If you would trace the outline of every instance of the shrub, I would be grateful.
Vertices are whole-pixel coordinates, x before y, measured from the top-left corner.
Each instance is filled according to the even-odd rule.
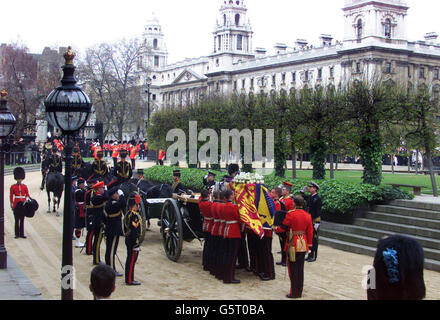
[[[414,196],[409,192],[388,186],[376,186],[369,184],[348,183],[335,180],[318,180],[317,182],[320,186],[320,194],[323,204],[322,210],[326,213],[340,215],[351,214],[357,209],[366,205],[386,202],[398,199],[406,199],[411,200]],[[181,182],[187,188],[199,193],[204,189],[203,180],[208,171],[199,169],[180,169],[182,173]],[[157,183],[173,184],[172,171],[180,168],[175,167],[155,166],[145,171],[145,179]],[[265,176],[265,184],[270,189],[282,185],[283,181],[287,181],[293,184],[292,191],[293,194],[298,194],[311,181],[302,179],[293,180],[291,179],[283,179],[272,174]],[[213,171],[217,176],[217,182],[227,173],[219,171]]]

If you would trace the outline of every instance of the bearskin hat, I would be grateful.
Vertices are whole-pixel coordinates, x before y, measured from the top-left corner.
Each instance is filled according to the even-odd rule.
[[[228,168],[228,171],[229,175],[232,175],[240,171],[239,165],[237,164],[230,164]]]
[[[34,217],[36,211],[38,211],[39,207],[39,205],[37,201],[33,199],[29,199],[31,200],[25,202],[23,209],[23,212],[26,217],[30,218]]]
[[[16,169],[15,167],[13,174],[14,172],[14,179],[17,180],[24,180],[25,178],[25,170],[21,167],[17,167]]]

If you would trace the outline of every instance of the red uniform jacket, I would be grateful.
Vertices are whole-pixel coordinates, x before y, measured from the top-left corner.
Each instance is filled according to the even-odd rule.
[[[120,145],[114,145],[112,148],[112,158],[117,158],[119,157]]]
[[[166,152],[164,150],[160,150],[159,153],[159,157],[158,155],[159,160],[164,160],[166,156]]]
[[[238,209],[238,207],[231,202],[226,202],[224,205],[223,213],[223,217],[225,221],[225,226],[224,230],[223,235],[225,239],[240,239],[241,237],[240,226],[240,215]]]
[[[208,200],[203,200],[201,197],[199,200],[199,208],[201,213],[204,218],[203,227],[203,232],[207,232],[209,233],[212,227],[212,223],[213,221],[211,209],[213,204]]]
[[[290,210],[294,210],[294,207],[293,200],[289,197],[285,198],[281,198],[279,201],[283,203],[286,207],[287,212],[292,211]]]
[[[134,160],[134,158],[135,160],[137,155],[137,151],[136,147],[131,147],[130,150],[130,156],[129,154],[130,159]]]
[[[10,191],[10,203],[12,204],[12,208],[15,209],[15,206],[20,202],[25,202],[27,198],[29,198],[30,197],[28,189],[26,185],[22,184],[15,184],[11,186]]]
[[[225,207],[225,203],[221,202],[218,206],[217,208],[218,212],[217,216],[220,221],[219,222],[219,227],[218,236],[222,237],[223,239],[224,235],[225,223],[224,211]]]
[[[222,206],[221,202],[215,201],[212,205],[211,210],[213,219],[211,235],[214,236],[219,236],[220,221],[219,216],[219,209],[221,209],[220,205],[221,206]]]
[[[295,252],[308,252],[309,248],[313,243],[313,228],[311,216],[305,211],[301,209],[289,211],[283,223],[282,228],[286,230],[288,235],[289,235],[291,229],[294,234],[293,240],[293,244],[295,247]],[[283,251],[288,251],[289,244],[287,240],[286,245]]]

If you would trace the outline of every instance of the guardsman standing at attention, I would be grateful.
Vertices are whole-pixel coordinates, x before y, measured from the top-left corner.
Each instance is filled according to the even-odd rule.
[[[120,152],[121,161],[119,162],[118,163],[115,169],[115,174],[117,178],[117,180],[116,184],[119,185],[123,183],[128,182],[131,178],[133,174],[133,172],[130,163],[126,161],[126,158],[128,154],[127,150],[123,149]]]
[[[219,226],[218,235],[219,236],[217,260],[217,275],[216,275],[219,280],[223,280],[224,278],[225,267],[226,251],[226,243],[224,235],[225,224],[224,211],[226,200],[227,202],[226,195],[226,191],[222,191],[224,192],[220,192],[220,199],[221,201],[217,207],[217,218],[219,222]]]
[[[26,185],[22,183],[25,178],[25,171],[22,167],[18,167],[14,169],[14,178],[17,183],[11,186],[10,191],[10,199],[11,209],[13,210],[15,221],[15,239],[20,238],[27,238],[24,234],[24,223],[25,215],[23,206],[26,201],[30,197],[28,189]]]
[[[82,229],[86,227],[85,218],[85,198],[86,192],[85,181],[83,178],[79,178],[77,182],[77,188],[74,194],[75,204],[76,209],[75,212],[75,234],[76,242],[75,247],[80,248],[84,247],[84,244],[80,242],[81,237],[82,233]]]
[[[223,282],[227,284],[237,284],[241,281],[235,279],[235,269],[241,237],[241,233],[240,229],[241,225],[240,220],[240,215],[237,206],[233,204],[234,195],[232,191],[228,190],[225,193],[226,204],[225,202],[222,215],[225,221],[224,236],[224,263]]]
[[[284,221],[287,211],[285,204],[279,200],[282,196],[282,188],[274,188],[271,192],[271,196],[275,204],[275,220],[274,227],[280,225]],[[287,236],[285,231],[280,231],[279,233],[277,232],[279,239],[281,250],[281,256],[282,254],[281,262],[277,262],[276,264],[281,266],[286,267],[287,264],[286,259],[286,255],[283,249],[284,248]],[[293,205],[289,208],[293,209]],[[289,198],[291,201],[290,197]]]
[[[211,250],[210,227],[212,223],[212,215],[211,210],[212,204],[209,198],[209,193],[207,190],[203,190],[199,199],[198,205],[201,213],[203,217],[203,225],[202,229],[204,234],[204,239],[205,239],[202,258],[202,264],[205,271],[210,271],[209,264],[209,255]]]
[[[138,152],[137,148],[134,141],[132,141],[130,146],[129,149],[129,157],[131,161],[133,171],[135,169],[136,161],[136,159]]]
[[[62,162],[61,157],[57,154],[57,150],[54,148],[53,149],[53,153],[49,161],[49,170],[50,174],[52,172],[62,173]]]
[[[118,161],[119,153],[120,149],[120,145],[115,141],[112,145],[111,148],[112,152],[112,156],[114,168],[116,168]]]
[[[303,198],[306,200],[306,210],[311,216],[313,224],[314,229],[313,230],[313,245],[310,253],[307,259],[308,262],[312,262],[316,261],[318,252],[318,244],[319,234],[318,234],[321,221],[321,214],[322,202],[318,194],[319,189],[320,189],[319,185],[312,181],[308,186],[304,188],[301,192],[304,195],[306,189],[308,188],[310,195]]]
[[[91,199],[92,211],[93,209],[92,226],[94,235],[93,246],[93,264],[98,266],[101,262],[100,255],[100,249],[103,237],[105,227],[105,223],[104,208],[106,203],[109,198],[107,193],[105,190],[105,186],[103,181],[97,183],[93,186],[94,192],[93,196]]]
[[[96,179],[102,180],[108,173],[109,172],[106,161],[104,159],[103,161],[104,153],[102,150],[98,150],[96,154],[98,159],[94,161],[92,165],[92,169],[93,173],[92,174],[87,180]]]
[[[116,276],[120,277],[124,275],[116,271],[116,261],[115,259],[119,242],[119,238],[123,235],[122,223],[122,219],[126,205],[126,201],[123,192],[117,187],[113,187],[115,188],[110,189],[108,193],[110,200],[106,203],[104,211],[106,219],[106,225],[105,229],[106,239],[106,247],[105,260],[106,264],[110,266],[115,270]]]
[[[304,278],[304,262],[305,256],[313,242],[313,229],[311,216],[307,212],[303,210],[304,200],[301,196],[294,197],[294,202],[295,210],[289,211],[285,219],[279,228],[287,231],[288,237],[284,250],[286,251],[288,259],[288,269],[291,282],[291,288],[290,293],[285,297],[294,299],[302,297]]]
[[[124,218],[124,228],[126,237],[125,241],[127,249],[127,255],[125,271],[125,280],[126,284],[131,286],[140,285],[141,283],[134,280],[134,273],[136,261],[137,261],[140,249],[140,241],[139,239],[142,232],[142,222],[141,224],[142,219],[139,213],[140,198],[139,194],[130,196],[128,201],[129,211]]]
[[[185,193],[185,191],[181,182],[180,183],[181,174],[180,170],[174,170],[173,173],[173,179],[174,181],[172,187],[173,193],[178,194]]]
[[[221,204],[220,195],[220,191],[216,190],[213,194],[213,203],[211,207],[211,212],[213,220],[212,219],[210,232],[211,234],[211,251],[209,256],[210,258],[208,263],[209,263],[210,272],[212,275],[216,275],[218,267],[217,262],[217,258],[219,251],[218,249],[220,240],[219,235],[219,230],[220,222],[218,214],[218,208]]]
[[[164,165],[164,161],[166,157],[166,152],[164,150],[160,150],[158,156],[158,160],[160,165],[162,166]]]

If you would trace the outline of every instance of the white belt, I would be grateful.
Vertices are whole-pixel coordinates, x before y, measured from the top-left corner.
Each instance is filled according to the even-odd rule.
[[[15,196],[15,198],[20,199],[24,199],[28,197],[24,196]]]
[[[204,218],[205,221],[209,221],[213,220],[213,218]]]
[[[215,219],[214,218],[214,223],[221,222],[221,220]]]
[[[78,205],[82,205],[86,202],[77,202]]]
[[[228,225],[233,224],[237,224],[240,222],[236,221],[226,221],[225,223]]]

